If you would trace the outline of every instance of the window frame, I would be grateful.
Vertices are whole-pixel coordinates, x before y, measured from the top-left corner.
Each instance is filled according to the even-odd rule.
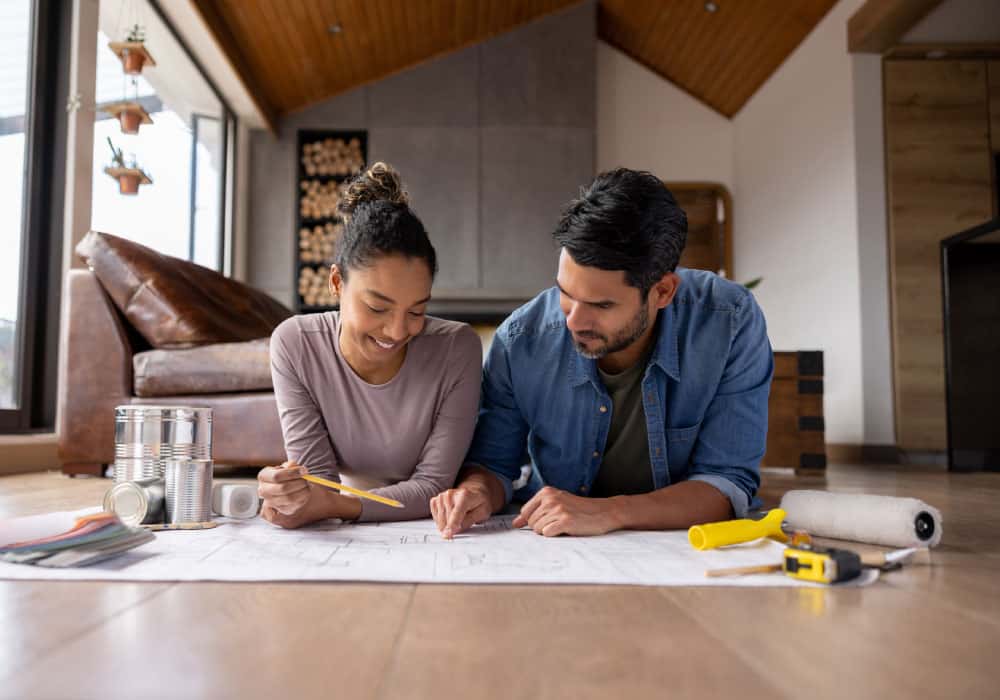
[[[217,271],[227,276],[231,276],[231,262],[226,259],[225,251],[232,248],[234,231],[232,225],[232,218],[229,214],[235,204],[234,182],[230,176],[229,171],[232,164],[228,146],[231,143],[235,144],[235,133],[238,128],[238,117],[223,94],[172,22],[162,9],[159,0],[148,0],[149,6],[167,28],[213,93],[221,105],[220,125],[222,129],[221,148],[222,156],[219,175],[220,187],[219,227],[220,227],[218,264]],[[189,244],[189,251],[194,243],[192,226],[192,235]],[[194,216],[193,203],[189,216]],[[192,135],[196,147],[196,134]],[[235,160],[236,154],[232,153],[232,159]]]
[[[0,409],[0,435],[53,430],[55,424],[56,402],[56,359],[59,343],[59,319],[63,269],[64,204],[68,130],[64,105],[69,86],[73,3],[56,0],[31,0],[31,21],[29,27],[29,60],[25,126],[25,174],[22,204],[19,295],[14,357],[16,374],[14,382],[16,408]],[[220,240],[219,271],[228,276],[232,275],[234,246],[235,165],[239,156],[236,148],[239,120],[233,109],[157,2],[148,0],[150,7],[167,28],[222,105],[223,157],[220,169]]]
[[[51,288],[48,260],[53,250],[59,248],[59,241],[53,241],[54,226],[61,226],[61,203],[53,200],[54,195],[63,191],[55,182],[58,135],[56,131],[59,91],[63,86],[59,57],[61,25],[68,19],[67,9],[72,5],[46,0],[30,0],[28,83],[25,118],[25,164],[23,185],[18,294],[18,316],[15,334],[14,369],[15,408],[0,409],[0,434],[23,432],[44,426],[45,404],[54,401],[54,388],[44,377],[47,362],[39,355],[46,347]],[[59,280],[55,280],[55,289],[59,289]]]

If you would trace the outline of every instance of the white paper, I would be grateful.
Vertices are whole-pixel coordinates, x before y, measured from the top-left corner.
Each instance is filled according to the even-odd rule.
[[[109,560],[79,569],[46,569],[34,566],[0,563],[0,579],[34,579],[136,581],[376,581],[388,582],[602,584],[726,586],[816,586],[778,573],[707,579],[706,569],[780,563],[784,546],[768,539],[718,550],[698,551],[689,546],[686,532],[618,532],[596,537],[542,537],[527,529],[511,529],[512,516],[497,516],[450,541],[442,540],[432,520],[374,524],[341,524],[334,521],[296,530],[282,530],[258,518],[250,520],[221,519],[217,529],[156,532],[156,540]]]

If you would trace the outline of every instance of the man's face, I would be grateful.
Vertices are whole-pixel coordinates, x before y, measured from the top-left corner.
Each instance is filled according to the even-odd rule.
[[[560,305],[578,352],[589,359],[599,359],[627,348],[642,336],[652,321],[648,299],[642,297],[639,290],[627,283],[624,271],[609,271],[577,264],[564,248],[560,255],[557,278],[557,284],[560,290]]]

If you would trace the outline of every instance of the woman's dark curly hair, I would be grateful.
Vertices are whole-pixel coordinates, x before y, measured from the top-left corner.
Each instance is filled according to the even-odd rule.
[[[410,208],[399,174],[388,164],[377,162],[359,175],[349,184],[338,205],[338,210],[345,222],[343,231],[336,244],[334,260],[343,279],[347,279],[350,270],[369,267],[378,257],[395,254],[425,260],[433,278],[437,271],[436,252],[422,223]]]

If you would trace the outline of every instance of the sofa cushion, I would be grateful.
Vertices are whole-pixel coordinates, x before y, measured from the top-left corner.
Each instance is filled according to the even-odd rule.
[[[159,397],[192,394],[192,395],[270,390],[272,386],[269,365],[268,338],[238,343],[213,344],[189,349],[156,349],[138,353],[133,356],[134,394],[140,397]]]
[[[117,307],[153,348],[181,348],[214,343],[228,343],[268,337],[278,323],[292,315],[288,309],[264,293],[212,270],[187,261],[161,254],[147,247],[112,235],[90,231],[75,250],[93,271]]]

